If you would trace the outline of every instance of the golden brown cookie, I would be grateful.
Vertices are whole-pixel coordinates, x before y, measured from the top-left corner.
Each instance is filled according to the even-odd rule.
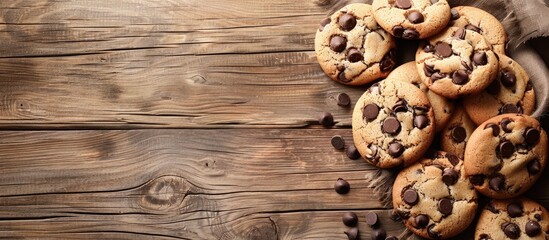
[[[440,135],[441,149],[447,152],[453,153],[460,158],[463,159],[466,146],[471,135],[477,127],[474,123],[469,117],[463,109],[464,108],[460,106],[455,108],[455,110],[450,119],[446,127],[441,131]]]

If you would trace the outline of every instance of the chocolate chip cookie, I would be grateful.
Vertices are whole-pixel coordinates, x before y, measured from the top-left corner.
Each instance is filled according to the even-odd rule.
[[[463,173],[463,161],[456,156],[452,154],[439,151],[427,153],[426,157],[419,162],[410,166],[399,173],[394,183],[392,193],[394,210],[403,220],[406,227],[417,235],[427,238],[434,239],[448,238],[458,234],[467,228],[474,218],[477,207],[477,194],[470,182],[465,177]]]
[[[403,64],[395,69],[387,76],[387,80],[396,80],[408,82],[419,88],[421,90],[426,94],[432,106],[434,112],[435,122],[435,128],[437,132],[438,132],[444,128],[449,120],[454,108],[454,105],[452,101],[437,94],[429,90],[419,77],[415,63],[414,61]]]
[[[470,137],[473,132],[477,127],[473,121],[469,117],[461,106],[458,106],[455,110],[450,119],[447,126],[443,129],[440,136],[441,148],[443,150],[454,154],[463,160],[464,156],[465,148]]]
[[[465,172],[471,182],[480,193],[492,198],[500,199],[516,197],[530,188],[539,177],[546,165],[547,151],[547,135],[535,118],[526,115],[516,114],[503,114],[490,119],[479,126],[472,134],[466,147],[464,159]]]
[[[511,113],[519,113],[529,115],[534,112],[536,103],[534,90],[526,72],[517,62],[504,55],[499,55],[499,73],[497,77],[485,90],[478,94],[471,95],[464,98],[464,105],[465,109],[471,118],[476,124],[480,124],[490,118],[500,114]]]
[[[319,28],[316,33],[315,42],[315,49],[318,62],[325,73],[333,80],[348,85],[362,85],[384,77],[388,75],[395,65],[396,58],[395,43],[393,37],[381,28],[376,22],[372,15],[371,6],[367,4],[361,4],[357,3],[348,5],[337,11],[330,17],[321,21]]]
[[[433,35],[443,29],[448,23],[451,17],[449,5],[446,0],[374,0],[372,6],[376,20],[383,28],[394,36],[406,39],[424,39]]]
[[[481,9],[468,6],[459,6],[451,9],[452,20],[450,21],[449,26],[462,27],[482,34],[487,41],[492,45],[495,52],[501,54],[505,54],[505,46],[507,39],[507,34],[502,24],[493,16],[489,13]]]
[[[456,98],[465,95],[478,93],[484,89],[495,79],[498,69],[498,60],[489,43],[485,41],[483,36],[476,32],[462,28],[452,27],[421,44],[416,53],[416,63],[420,76],[425,84],[434,92],[442,96],[449,98]]]
[[[549,239],[549,215],[546,209],[539,204],[531,200],[524,198],[501,200],[492,200],[482,211],[475,230],[475,240],[518,239],[538,239],[542,240]]]
[[[371,86],[360,98],[355,105],[352,118],[352,125],[354,142],[358,150],[365,160],[374,165],[381,168],[389,168],[409,165],[418,160],[428,148],[434,138],[434,118],[432,108],[427,97],[421,90],[406,82],[384,80]]]

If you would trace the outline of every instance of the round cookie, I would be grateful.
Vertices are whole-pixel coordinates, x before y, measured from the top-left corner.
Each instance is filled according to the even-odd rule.
[[[424,39],[433,35],[445,28],[449,21],[451,16],[450,11],[450,7],[446,0],[440,0],[436,1],[428,0],[373,0],[372,7],[374,12],[374,16],[378,23],[388,32],[397,37],[407,39]]]
[[[479,192],[491,198],[502,199],[515,197],[527,191],[539,177],[546,165],[547,151],[547,135],[535,118],[526,115],[516,114],[503,114],[490,119],[479,126],[472,134],[466,147],[464,159],[465,172],[471,182]]]
[[[498,19],[489,13],[479,8],[467,6],[458,6],[451,9],[452,19],[449,24],[449,26],[461,27],[478,32],[483,35],[486,40],[492,45],[495,52],[501,54],[505,54],[505,47],[507,39],[507,35],[505,29]]]
[[[473,121],[471,120],[462,107],[457,107],[454,112],[450,119],[448,124],[442,131],[440,136],[441,148],[443,150],[454,154],[463,160],[466,145],[471,135],[477,127]]]
[[[396,80],[403,81],[411,83],[417,87],[424,92],[427,96],[432,106],[434,112],[435,122],[435,127],[437,133],[444,128],[449,120],[452,114],[454,107],[454,105],[452,101],[441,96],[429,90],[425,84],[421,80],[418,75],[416,66],[415,62],[411,61],[400,66],[393,70],[389,75],[386,80]]]
[[[396,61],[396,45],[393,37],[382,29],[376,22],[372,15],[371,5],[357,3],[348,5],[337,11],[330,17],[321,21],[320,26],[316,33],[315,42],[315,49],[318,62],[325,73],[333,80],[348,85],[362,85],[384,77],[388,75],[395,65]]]
[[[428,148],[434,138],[434,118],[432,108],[426,95],[420,90],[409,83],[397,81],[389,81],[385,80],[372,85],[360,98],[357,102],[354,109],[352,119],[353,139],[360,154],[368,162],[380,168],[389,168],[409,165],[418,160]]]
[[[421,44],[416,53],[416,63],[420,77],[427,86],[434,92],[448,98],[456,98],[465,95],[478,93],[487,87],[495,77],[499,66],[497,57],[491,49],[490,44],[486,42],[481,35],[473,31],[460,28],[452,27]]]
[[[481,213],[476,227],[474,240],[481,240],[514,239],[537,239],[542,240],[549,239],[549,214],[545,208],[539,204],[531,200],[524,198],[501,200],[493,200],[485,207]]]
[[[452,154],[439,151],[430,153],[419,162],[410,166],[399,173],[394,182],[392,193],[395,212],[402,218],[405,225],[409,230],[422,237],[433,239],[449,238],[458,234],[467,228],[474,218],[477,207],[477,194],[470,182],[465,177],[463,173],[463,161]]]
[[[504,55],[499,55],[500,60],[499,62],[500,66],[498,76],[485,90],[478,94],[467,96],[464,100],[464,105],[465,109],[471,118],[476,124],[480,124],[489,119],[500,114],[509,113],[519,113],[527,115],[531,115],[534,111],[536,102],[533,88],[526,71],[516,62],[510,58]]]

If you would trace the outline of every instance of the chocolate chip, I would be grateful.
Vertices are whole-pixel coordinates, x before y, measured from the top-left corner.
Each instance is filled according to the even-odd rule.
[[[486,65],[487,63],[487,56],[485,52],[476,52],[473,56],[473,62],[478,66],[482,65]]]
[[[476,175],[473,175],[469,177],[469,180],[471,184],[476,186],[480,186],[484,184],[484,175],[480,174]]]
[[[469,80],[469,75],[465,70],[461,69],[455,72],[454,73],[452,77],[452,81],[453,83],[458,85],[462,85],[466,84]]]
[[[541,227],[539,223],[535,221],[531,221],[531,220],[527,222],[525,226],[525,231],[528,236],[533,237],[534,237],[541,233]]]
[[[491,128],[492,129],[492,133],[494,137],[498,136],[500,131],[500,130],[499,126],[493,123],[489,123],[485,126],[484,130],[485,129]]]
[[[463,28],[458,28],[453,34],[452,36],[459,39],[465,39],[466,33],[465,29]]]
[[[448,186],[454,185],[457,181],[459,177],[457,172],[453,169],[451,168],[447,168],[443,170],[442,181]]]
[[[395,26],[394,28],[393,26],[392,32],[393,30],[393,35],[397,37],[402,37],[403,34],[405,29],[401,26]]]
[[[390,236],[385,239],[386,240],[397,240],[399,239],[395,236]]]
[[[484,234],[480,234],[479,236],[479,240],[490,240],[492,239],[488,236],[490,235]]]
[[[376,119],[379,113],[379,107],[375,104],[371,103],[367,105],[366,105],[363,110],[363,117],[368,121],[370,121]]]
[[[365,217],[366,221],[366,225],[367,224],[372,227],[377,225],[378,223],[378,215],[374,212],[368,212]]]
[[[499,191],[503,189],[504,185],[504,179],[502,175],[494,177],[489,180],[489,185],[492,190]]]
[[[416,11],[413,11],[408,14],[408,19],[410,22],[415,24],[420,23],[424,21],[424,17],[420,12]]]
[[[529,91],[533,89],[532,83],[529,81],[528,80],[526,87],[526,91]]]
[[[436,72],[432,74],[430,78],[433,81],[439,80],[446,77],[446,74],[438,72]]]
[[[382,131],[389,134],[394,135],[398,134],[400,132],[401,128],[400,122],[394,117],[389,117],[385,119],[382,124]]]
[[[342,82],[348,82],[352,79],[347,79],[347,77],[345,75],[344,68],[338,75],[338,80]]]
[[[338,22],[342,30],[349,31],[353,29],[356,25],[356,18],[352,15],[347,13],[339,17],[339,21]]]
[[[519,202],[513,202],[507,205],[507,211],[510,217],[512,218],[521,217],[523,214],[523,207],[521,203]]]
[[[446,155],[445,156],[452,165],[455,166],[460,162],[460,159],[455,155],[450,153],[446,153]]]
[[[340,150],[344,149],[345,145],[345,141],[344,140],[341,136],[337,135],[331,138],[331,143],[334,148],[338,150]]]
[[[444,198],[440,200],[438,206],[438,211],[442,213],[445,216],[449,215],[452,213],[453,209],[453,200],[452,200],[448,198]]]
[[[365,155],[366,158],[372,160],[374,160],[378,158],[378,147],[374,145],[370,145],[369,147],[370,151],[370,153]]]
[[[493,95],[497,95],[499,93],[500,87],[499,81],[495,80],[493,81],[492,81],[490,85],[486,88],[486,92]]]
[[[415,228],[424,228],[428,225],[429,221],[429,219],[427,215],[421,214],[419,215],[418,215],[414,218],[414,222]]]
[[[323,112],[320,117],[319,119],[319,123],[321,124],[325,127],[329,127],[334,125],[334,120],[332,114],[327,112]]]
[[[406,105],[408,103],[405,100],[401,99],[396,102],[392,109],[392,111],[396,113],[397,112],[406,112],[408,109]]]
[[[541,221],[542,220],[542,216],[539,214],[535,214],[534,217],[537,221]]]
[[[530,146],[534,146],[538,143],[540,138],[540,131],[534,128],[529,128],[525,130],[524,136],[525,142]]]
[[[402,38],[409,40],[414,40],[419,38],[419,32],[417,30],[413,29],[405,29],[402,35]]]
[[[504,141],[499,144],[498,149],[501,157],[504,158],[508,158],[512,156],[515,151],[515,148],[513,144],[509,141]]]
[[[482,32],[480,31],[482,30],[478,27],[471,24],[469,24],[465,26],[465,29],[474,31],[478,33]]]
[[[423,48],[423,51],[428,53],[433,52],[435,51],[433,50],[435,50],[433,45],[431,45],[428,41]]]
[[[451,9],[451,20],[455,20],[459,18],[460,16],[459,12],[455,9]]]
[[[331,22],[331,19],[330,18],[326,18],[324,19],[320,22],[319,31],[323,31],[324,27]]]
[[[506,236],[513,239],[516,239],[520,237],[520,229],[517,224],[508,222],[503,224],[503,230]]]
[[[489,204],[487,204],[485,208],[491,212],[495,214],[498,214],[499,213],[499,209],[498,211],[490,202]]]
[[[505,104],[500,108],[500,112],[501,114],[510,113],[519,113],[523,110],[521,108],[514,104]]]
[[[395,66],[396,62],[396,51],[397,50],[391,49],[383,58],[380,62],[380,69],[383,71],[388,71],[392,69]]]
[[[412,4],[410,0],[396,0],[395,5],[397,8],[406,9],[412,8],[411,7]]]
[[[413,206],[414,205],[418,203],[419,199],[419,197],[416,191],[412,189],[406,189],[408,190],[404,191],[402,198],[403,198],[404,202],[408,204]]]
[[[431,2],[430,0],[431,4],[434,4],[438,3],[438,0],[431,0]]]
[[[505,87],[509,88],[513,87],[516,83],[516,77],[514,73],[507,71],[502,71],[501,74],[501,82]]]
[[[337,52],[341,52],[344,50],[345,50],[347,44],[347,40],[346,38],[341,36],[335,35],[330,40],[330,47],[333,51]]]
[[[541,170],[541,165],[539,159],[535,159],[531,161],[527,164],[527,169],[529,173],[529,174],[533,175],[538,174]]]
[[[455,127],[451,130],[451,136],[454,141],[458,143],[459,143],[463,142],[466,138],[467,136],[466,131],[463,127],[459,126]]]
[[[451,45],[445,42],[438,42],[435,46],[435,50],[437,55],[444,58],[449,57],[451,56],[453,52],[452,51]]]
[[[382,228],[377,228],[379,229],[374,229],[371,234],[371,239],[374,240],[385,240],[386,236],[386,231]]]
[[[401,143],[395,142],[389,144],[389,148],[388,151],[389,155],[395,158],[401,156],[404,151],[404,148]]]
[[[338,194],[347,194],[350,190],[350,184],[345,180],[341,178],[338,178],[334,186],[335,190]]]
[[[503,131],[507,133],[511,132],[512,130],[508,125],[513,122],[512,120],[508,118],[504,118],[500,123],[500,125]]]
[[[348,158],[352,160],[356,160],[356,159],[360,158],[360,154],[357,149],[355,145],[353,144],[351,145],[350,145],[346,148],[345,152]]]
[[[345,225],[349,227],[353,227],[357,225],[358,221],[358,218],[356,214],[352,212],[346,212],[342,217],[342,221]]]
[[[351,62],[358,62],[363,60],[363,54],[357,49],[353,48],[349,50],[347,54],[347,59]]]
[[[431,77],[436,71],[434,70],[434,66],[431,66],[427,64],[424,64],[424,72],[427,77]]]
[[[427,117],[423,115],[416,115],[414,118],[414,126],[418,128],[418,129],[422,129],[428,126],[429,125],[429,121]]]
[[[348,107],[350,105],[351,101],[349,95],[345,93],[341,93],[337,95],[337,105],[341,106],[342,107]]]
[[[428,232],[427,230],[429,237],[431,237],[433,239],[440,239],[442,236],[438,233],[435,231],[434,230],[435,224],[431,224],[428,228]]]
[[[359,232],[358,228],[354,227],[355,228],[350,228],[349,230],[344,232],[347,236],[349,240],[355,240],[359,239]]]
[[[408,219],[410,216],[410,212],[406,212],[399,209],[398,210],[397,208],[396,213],[401,219]]]

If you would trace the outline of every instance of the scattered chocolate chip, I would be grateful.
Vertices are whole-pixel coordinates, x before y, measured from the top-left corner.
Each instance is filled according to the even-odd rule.
[[[534,146],[538,143],[540,138],[540,131],[534,128],[529,128],[525,130],[524,136],[525,142],[530,146]]]
[[[476,52],[473,56],[473,62],[478,66],[482,65],[486,65],[487,63],[487,56],[485,52]]]
[[[457,172],[453,169],[451,168],[447,168],[443,170],[442,181],[448,186],[454,185],[457,181],[459,177]]]
[[[338,194],[347,194],[350,190],[350,184],[345,180],[341,178],[338,178],[334,186],[335,190]]]
[[[451,20],[455,20],[459,18],[460,16],[459,12],[455,9],[451,9]]]
[[[505,87],[509,88],[513,87],[516,83],[516,77],[514,73],[507,71],[505,71],[505,70],[501,72],[501,82]]]
[[[402,37],[403,34],[405,29],[401,26],[394,26],[392,30],[393,31],[393,35],[397,37]]]
[[[394,135],[398,134],[400,132],[401,128],[400,122],[394,117],[389,117],[385,119],[382,124],[382,131],[389,134]]]
[[[404,147],[399,143],[397,142],[393,142],[389,144],[389,148],[388,151],[389,155],[395,158],[401,156],[404,151]]]
[[[508,222],[503,224],[503,230],[506,236],[510,238],[515,239],[520,237],[520,228],[514,223],[513,223]]]
[[[482,32],[480,31],[482,30],[478,27],[471,24],[469,24],[465,26],[465,29],[474,31],[478,33]]]
[[[413,206],[414,205],[418,203],[419,199],[419,197],[416,191],[412,189],[409,189],[405,190],[402,197],[405,203],[406,203]]]
[[[410,0],[396,0],[395,5],[398,8],[404,9],[408,9],[411,8],[412,4]]]
[[[453,200],[452,200],[448,198],[444,198],[439,201],[438,208],[439,212],[440,212],[445,216],[449,215],[452,213],[453,209]]]
[[[395,236],[390,236],[385,239],[386,240],[397,240],[399,239]]]
[[[396,62],[396,51],[393,49],[391,49],[383,58],[380,62],[380,69],[383,71],[388,71],[392,69],[395,66]]]
[[[446,74],[438,72],[436,72],[432,74],[430,78],[433,81],[439,80],[446,77]]]
[[[507,211],[510,217],[513,218],[519,217],[523,215],[523,207],[521,203],[519,202],[513,202],[507,205]]]
[[[323,112],[320,117],[319,119],[319,123],[321,124],[325,127],[329,127],[334,125],[334,120],[332,114],[327,112]]]
[[[378,215],[374,212],[368,212],[365,217],[366,221],[366,225],[367,224],[372,227],[377,225],[379,220],[378,217]]]
[[[357,225],[358,221],[358,219],[357,215],[353,212],[346,212],[342,217],[342,221],[345,225],[349,227],[353,227]]]
[[[508,158],[512,156],[515,151],[515,148],[512,142],[506,140],[506,141],[501,142],[498,147],[500,155],[503,158]]]
[[[451,153],[446,153],[445,157],[446,157],[453,166],[456,166],[460,161],[460,159],[455,155]]]
[[[371,160],[375,160],[378,156],[377,153],[378,155],[378,147],[374,145],[370,145],[369,148],[371,152],[370,153],[365,155],[366,158]]]
[[[488,236],[490,235],[484,234],[480,234],[479,236],[479,240],[490,240],[492,239]]]
[[[320,22],[319,31],[323,31],[324,27],[331,22],[331,19],[330,18],[326,18],[324,19]]]
[[[500,131],[499,126],[493,123],[489,123],[485,126],[484,130],[485,129],[491,128],[492,129],[492,133],[494,137],[498,136]]]
[[[490,85],[486,88],[486,92],[492,95],[497,95],[499,93],[500,89],[500,85],[498,80],[493,80]]]
[[[500,123],[500,125],[503,131],[507,133],[511,132],[512,130],[508,125],[513,122],[512,120],[508,118],[504,118]]]
[[[359,238],[359,232],[358,228],[354,227],[352,228],[351,228],[347,231],[344,232],[347,236],[349,240],[358,240]]]
[[[376,119],[379,113],[379,107],[375,104],[371,103],[367,105],[366,105],[363,110],[363,117],[368,121],[370,121]]]
[[[477,175],[473,175],[469,177],[469,181],[470,181],[472,185],[479,186],[483,185],[484,183],[484,175],[479,174]]]
[[[431,66],[427,64],[424,64],[424,72],[427,77],[431,77],[436,71],[434,70],[434,66]]]
[[[349,95],[345,93],[341,93],[337,95],[337,105],[344,107],[348,107],[350,105],[351,101]]]
[[[349,31],[353,29],[356,25],[356,17],[348,13],[345,14],[339,17],[339,21],[338,22],[342,30]]]
[[[526,87],[526,91],[529,91],[533,89],[532,83],[529,81],[528,80]]]
[[[469,75],[466,70],[461,69],[457,71],[452,75],[452,81],[453,83],[458,85],[462,85],[466,84],[469,80]]]
[[[429,221],[429,219],[427,215],[421,214],[419,215],[418,215],[413,219],[414,221],[415,228],[424,228],[428,225]]]
[[[356,159],[360,158],[360,154],[355,145],[353,144],[351,145],[350,145],[346,148],[345,152],[348,158],[352,160],[356,160]]]
[[[539,223],[535,221],[531,221],[531,220],[527,222],[525,226],[525,230],[526,234],[530,237],[534,237],[541,233],[541,227]]]
[[[541,165],[539,159],[535,159],[531,161],[527,164],[527,169],[529,173],[529,174],[534,175],[538,174],[541,170]]]
[[[427,117],[423,115],[416,115],[414,118],[414,126],[418,128],[418,129],[422,129],[428,126],[429,125],[429,121]]]
[[[518,113],[522,112],[522,109],[516,105],[512,104],[504,104],[500,109],[500,113],[504,114],[507,113]]]
[[[487,204],[485,208],[491,212],[495,214],[498,214],[499,213],[499,209],[498,211],[490,202],[489,204]]]
[[[437,55],[444,58],[449,57],[451,56],[453,52],[452,51],[451,45],[445,42],[438,42],[435,46],[435,50]]]
[[[353,62],[358,62],[363,60],[363,55],[358,49],[354,48],[353,48],[349,50],[347,54],[347,58],[350,62],[355,63]]]
[[[428,228],[428,232],[427,230],[429,237],[431,237],[433,239],[440,239],[442,236],[438,233],[435,231],[434,230],[435,224],[431,224]]]
[[[459,39],[465,39],[466,33],[465,29],[463,28],[458,28],[453,34],[452,36]]]
[[[416,24],[418,23],[422,23],[424,20],[424,16],[419,12],[417,11],[413,11],[408,14],[408,20],[412,23]]]
[[[347,40],[346,38],[341,36],[335,35],[330,40],[330,47],[333,51],[337,52],[341,52],[344,50],[345,50],[347,44]]]
[[[466,138],[467,136],[466,131],[463,127],[459,126],[455,127],[451,130],[451,136],[454,141],[458,143],[459,143],[463,142]]]
[[[336,135],[331,138],[331,143],[334,148],[338,150],[340,150],[344,149],[345,145],[345,141],[344,140],[341,136],[337,135]]]
[[[347,79],[346,74],[345,76],[344,68],[338,75],[338,79],[342,82],[348,82],[352,79]]]
[[[504,180],[503,176],[499,175],[499,176],[494,177],[489,180],[489,185],[492,190],[499,191],[503,189],[504,185]]]
[[[419,32],[417,30],[413,29],[405,29],[402,35],[402,38],[409,40],[414,40],[419,38]]]
[[[371,239],[374,240],[385,240],[386,236],[386,231],[382,228],[377,228],[379,229],[374,229],[371,234]]]

